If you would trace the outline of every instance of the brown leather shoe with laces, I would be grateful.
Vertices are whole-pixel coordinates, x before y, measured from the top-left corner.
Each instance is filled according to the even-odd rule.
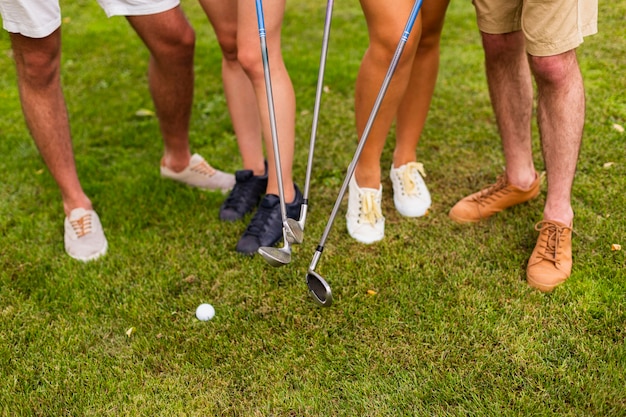
[[[555,221],[541,221],[535,225],[535,230],[540,232],[535,248],[532,253],[527,266],[527,281],[530,286],[538,289],[543,292],[550,292],[557,286],[562,283],[570,276],[572,266],[571,239],[572,227]]]
[[[521,189],[509,183],[506,174],[500,175],[495,184],[462,199],[453,206],[449,213],[449,217],[454,221],[458,223],[473,223],[487,218],[507,208],[531,200],[539,195],[541,179],[540,175],[536,172],[536,179],[527,190]]]

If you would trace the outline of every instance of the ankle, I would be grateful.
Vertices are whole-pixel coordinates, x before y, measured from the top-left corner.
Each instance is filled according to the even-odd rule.
[[[507,172],[507,182],[512,185],[521,190],[525,191],[530,189],[533,184],[537,179],[538,175],[536,171],[532,170],[521,173],[516,172],[512,173]]]

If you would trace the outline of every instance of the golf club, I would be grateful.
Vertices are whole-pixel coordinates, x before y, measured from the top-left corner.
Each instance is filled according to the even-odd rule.
[[[284,246],[281,248],[264,246],[258,249],[258,253],[262,255],[270,265],[277,267],[290,263],[291,259],[291,251],[289,242],[302,241],[302,235],[301,230],[296,220],[292,219],[291,223],[287,220],[282,174],[275,114],[270,73],[269,60],[266,39],[266,32],[263,13],[262,0],[256,0],[256,10],[260,41],[266,92],[267,97],[273,149],[279,193],[280,206],[283,228],[283,236]]]
[[[316,266],[320,259],[326,241],[350,181],[353,175],[358,161],[365,144],[374,121],[403,51],[422,4],[423,0],[416,0],[411,12],[384,79],[364,130],[352,160],[348,168],[347,174],[342,185],[321,238],[311,262],[306,276],[306,280],[309,292],[315,302],[322,306],[327,307],[331,305],[333,300],[331,288],[324,278],[315,271]]]
[[[330,31],[334,0],[328,0],[327,3],[322,45],[319,68],[315,100],[308,158],[303,196],[303,203],[301,209],[300,217],[298,223],[300,230],[304,231],[308,207],[308,203],[314,151],[315,145],[321,100],[323,89],[324,78]]]

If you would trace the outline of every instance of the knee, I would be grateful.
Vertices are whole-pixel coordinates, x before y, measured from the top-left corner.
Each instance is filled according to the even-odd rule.
[[[251,47],[242,47],[240,46],[237,52],[237,58],[241,66],[247,75],[249,79],[255,82],[263,79],[263,61],[260,48],[258,46],[255,48]]]
[[[220,46],[224,59],[229,62],[236,62],[238,59],[238,50],[237,45],[236,36],[230,35],[218,35],[218,42]]]
[[[175,28],[164,33],[159,34],[156,45],[150,48],[157,60],[170,63],[188,63],[193,61],[196,41],[195,32],[190,25],[180,25]]]
[[[178,50],[181,55],[187,58],[193,58],[194,53],[195,49],[195,45],[196,37],[194,29],[189,25],[185,25],[185,27],[181,29],[176,38],[174,42],[174,46],[176,50]]]
[[[35,89],[42,90],[54,83],[59,78],[60,68],[60,51],[56,49],[50,49],[42,48],[40,49],[30,50],[26,52],[21,51],[15,54],[16,65],[20,79]]]
[[[516,57],[525,54],[525,42],[523,33],[518,31],[504,34],[489,34],[482,32],[481,34],[483,47],[487,60],[502,60],[509,62],[515,60],[511,57]]]
[[[387,67],[394,57],[396,51],[401,38],[388,35],[388,36],[380,36],[370,40],[370,44],[368,49],[368,53],[373,61]],[[411,67],[412,62],[420,35],[419,32],[415,34],[411,35],[404,46],[404,50],[398,62],[397,72],[401,72],[405,68]]]
[[[546,83],[555,84],[567,79],[569,74],[578,67],[574,51],[570,51],[565,53],[553,56],[547,56],[543,57],[535,56],[530,56],[529,60],[531,69],[537,81]]]

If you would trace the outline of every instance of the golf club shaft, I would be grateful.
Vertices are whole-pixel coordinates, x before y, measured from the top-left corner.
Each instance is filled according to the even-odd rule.
[[[274,104],[271,81],[269,61],[263,10],[262,0],[256,0],[256,9],[263,64],[263,68],[268,106],[271,134],[276,171],[282,221],[284,229],[287,217],[282,174],[282,167],[280,157],[277,128],[276,125],[276,118],[274,110]]]
[[[342,185],[319,243],[309,268],[314,270],[320,257],[338,211],[353,174],[374,122],[389,85],[405,46],[422,4],[423,0],[416,0],[408,19],[404,30],[379,91],[378,95],[374,104],[353,158],[348,168],[347,174]]]
[[[304,222],[306,215],[306,211],[305,207],[308,206],[308,201],[313,160],[321,102],[321,98],[323,91],[325,70],[328,48],[334,0],[328,0],[327,2],[323,36],[316,92],[310,141],[310,146],[309,150],[306,174],[303,197],[304,201],[303,207],[302,226],[304,229]]]

